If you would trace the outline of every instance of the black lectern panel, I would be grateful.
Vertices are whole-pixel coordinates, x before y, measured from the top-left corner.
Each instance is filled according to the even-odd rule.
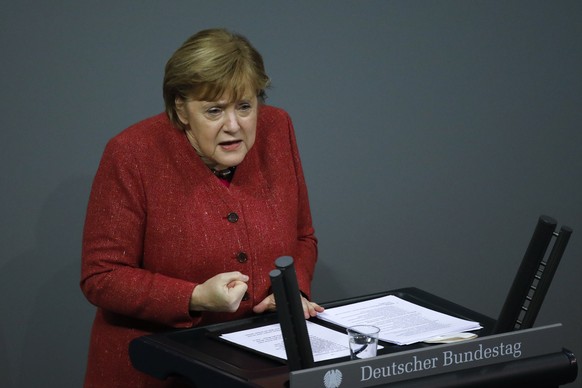
[[[163,380],[170,376],[177,376],[197,387],[286,387],[289,383],[289,367],[283,362],[218,339],[219,334],[272,324],[278,321],[275,313],[246,319],[202,327],[140,337],[130,344],[130,357],[135,368]],[[539,357],[502,363],[431,376],[425,378],[398,382],[397,387],[501,387],[503,382],[511,381],[513,387],[554,387],[575,380],[577,372],[576,359],[565,351]],[[327,308],[392,294],[425,307],[461,318],[480,322],[484,328],[475,332],[481,337],[488,336],[494,330],[495,320],[488,317],[415,288],[407,288],[324,304]],[[407,346],[399,346],[380,341],[384,348],[378,350],[378,356],[413,350],[426,349],[434,345],[420,343]],[[327,366],[350,361],[348,357],[314,363],[314,367]],[[315,319],[318,324],[334,326],[330,323]]]
[[[531,328],[541,308],[544,299],[572,233],[572,229],[567,226],[561,226],[559,233],[554,232],[558,222],[550,216],[541,215],[539,219],[527,249],[498,318],[494,332],[499,333],[515,330]],[[553,246],[549,256],[544,260],[546,252],[554,237]]]
[[[483,388],[553,388],[574,381],[577,375],[576,359],[570,351],[564,351],[517,361],[498,364],[486,367],[473,368],[453,373],[446,373],[429,377],[399,382],[397,388],[443,388],[460,387]],[[388,387],[397,385],[388,383]]]

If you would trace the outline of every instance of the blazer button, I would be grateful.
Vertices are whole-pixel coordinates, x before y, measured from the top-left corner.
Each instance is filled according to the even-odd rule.
[[[248,259],[248,257],[246,253],[244,252],[239,252],[237,255],[237,259],[239,263],[245,263]]]
[[[250,299],[250,294],[249,296],[248,292],[244,292],[246,293],[243,295],[242,301],[246,301]]]
[[[239,216],[234,212],[232,212],[227,215],[227,220],[232,223],[236,223],[239,219]]]

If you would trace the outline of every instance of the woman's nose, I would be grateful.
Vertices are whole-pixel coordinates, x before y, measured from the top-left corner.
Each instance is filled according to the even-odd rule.
[[[235,132],[239,130],[240,126],[236,112],[237,111],[231,110],[233,111],[228,111],[226,115],[226,121],[224,126],[226,131],[231,132]]]

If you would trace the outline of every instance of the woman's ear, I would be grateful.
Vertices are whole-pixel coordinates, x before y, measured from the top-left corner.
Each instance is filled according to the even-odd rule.
[[[180,98],[181,97],[176,97],[175,101],[175,105],[176,113],[181,123],[185,125],[188,125],[189,120],[188,119],[188,115],[186,110],[185,103],[184,99]]]

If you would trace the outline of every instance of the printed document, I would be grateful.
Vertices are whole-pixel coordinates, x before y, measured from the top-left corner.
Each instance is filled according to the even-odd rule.
[[[464,320],[434,311],[391,295],[383,297],[333,308],[328,308],[322,313],[318,313],[318,318],[345,327],[361,324],[374,325],[380,328],[379,339],[388,342],[400,345],[406,345],[441,337],[454,336],[463,332],[480,329],[480,323]],[[279,323],[235,332],[221,334],[220,338],[239,345],[285,360],[287,357]],[[346,333],[334,330],[310,321],[306,321],[307,328],[315,362],[349,356],[348,337]],[[383,347],[378,344],[378,350]]]
[[[318,318],[346,327],[362,324],[378,326],[380,330],[379,339],[388,342],[400,345],[406,345],[431,339],[435,337],[451,335],[462,332],[480,329],[481,325],[477,322],[464,320],[434,311],[404,300],[392,295],[374,299],[333,308],[328,308],[322,313],[318,314]]]
[[[287,358],[280,326],[277,322],[276,324],[269,325],[241,331],[223,334],[220,337],[231,342],[244,346],[248,348],[286,360]],[[313,356],[315,362],[342,357],[350,355],[348,344],[348,335],[307,321],[306,322],[312,348]]]

